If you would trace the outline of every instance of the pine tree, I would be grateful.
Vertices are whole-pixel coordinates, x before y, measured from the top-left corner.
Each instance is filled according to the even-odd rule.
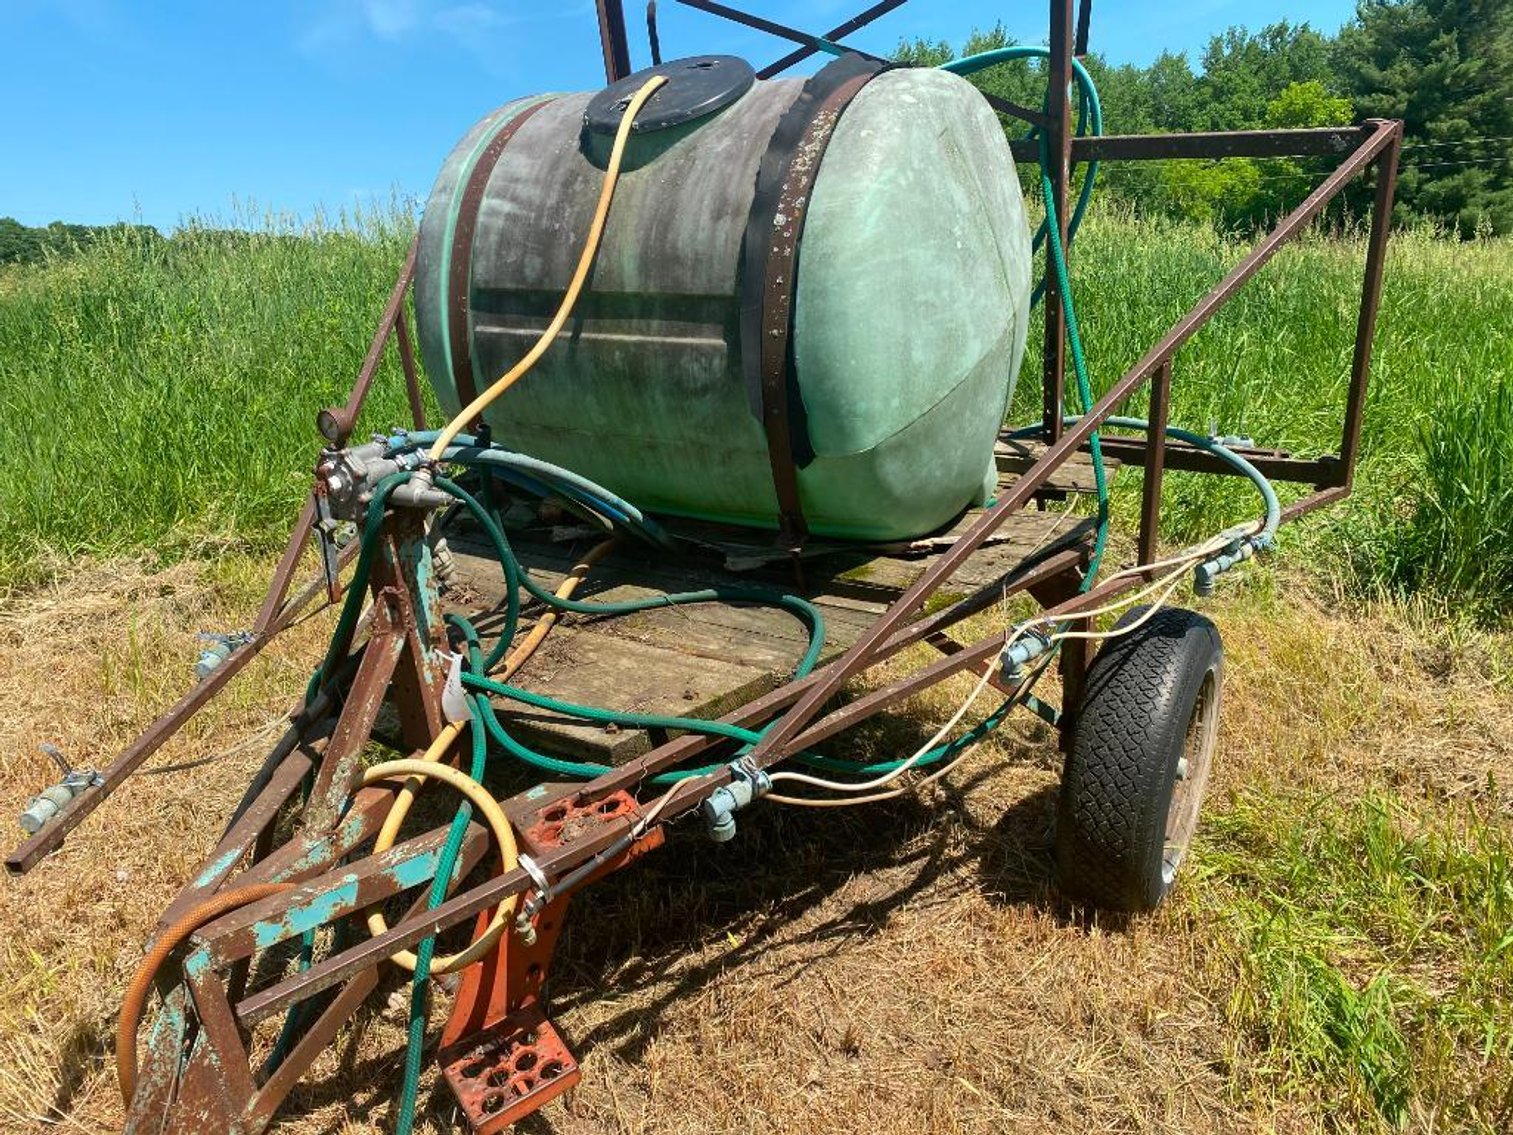
[[[1336,53],[1338,69],[1360,117],[1396,117],[1405,120],[1406,139],[1397,197],[1403,209],[1428,214],[1462,235],[1513,232],[1513,5],[1506,0],[1365,0],[1359,5],[1356,21],[1341,32]]]

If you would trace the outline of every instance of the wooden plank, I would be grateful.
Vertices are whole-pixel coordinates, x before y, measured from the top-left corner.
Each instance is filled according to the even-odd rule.
[[[660,715],[714,717],[774,687],[790,675],[808,643],[807,627],[791,613],[774,607],[712,603],[650,610],[616,618],[567,615],[516,680],[526,689],[574,702]],[[762,562],[770,546],[761,533],[679,521],[678,531],[702,545],[680,559],[627,541],[600,562],[576,596],[605,603],[726,584],[798,591],[792,562],[782,555]],[[826,621],[825,659],[845,650],[981,514],[973,509],[944,533],[879,549],[816,543],[802,559],[803,593],[821,609]],[[1004,577],[1018,567],[1090,538],[1093,521],[1070,512],[1026,510],[1007,518],[994,542],[970,557],[939,594],[943,603]],[[659,738],[559,717],[500,700],[496,705],[508,727],[528,745],[572,758],[615,764],[645,751]],[[447,534],[457,571],[447,602],[468,612],[484,635],[498,630],[504,598],[503,575],[490,550],[466,522],[453,522]],[[522,566],[541,587],[553,590],[597,539],[590,537],[554,542],[545,526],[512,531],[511,540]],[[721,562],[733,554],[754,563],[752,570],[732,573]],[[522,626],[539,615],[539,604],[529,603]],[[1061,483],[1075,487],[1084,474],[1072,472]],[[1034,461],[1033,442],[1019,457]]]
[[[1002,542],[988,545],[971,557],[950,578],[950,584],[963,590],[972,590],[1007,574],[1012,569],[1029,560],[1042,557],[1087,537],[1093,526],[1092,518],[1071,516],[1058,512],[1025,511],[1006,518],[998,533]],[[900,595],[926,570],[937,554],[916,556],[887,555],[861,559],[844,573],[843,578],[855,582],[865,581]],[[963,530],[977,517],[975,513],[959,527]],[[960,535],[954,528],[950,535]]]
[[[523,688],[570,702],[666,716],[716,717],[773,688],[784,673],[779,667],[745,660],[705,657],[594,630],[592,625],[558,627],[516,680]],[[652,747],[647,733],[553,715],[498,698],[495,703],[504,726],[529,746],[578,759],[619,764]]]
[[[668,716],[716,717],[772,688],[792,672],[808,644],[807,628],[795,615],[776,608],[712,603],[656,609],[616,618],[566,617],[516,679],[524,688],[568,701]],[[609,729],[495,700],[507,728],[532,747],[577,759],[618,764],[650,748],[651,740],[645,732]],[[497,629],[504,588],[497,563],[474,545],[453,539],[451,549],[465,599],[459,605],[475,614],[480,606],[492,612],[474,619],[484,634]],[[704,586],[704,580],[658,570],[654,588],[623,580],[637,569],[612,557],[600,566],[579,596],[609,603]],[[840,597],[818,596],[826,627],[826,659],[849,646],[885,607]],[[554,589],[577,556],[561,549],[518,540],[516,552],[538,583]]]
[[[695,626],[721,627],[726,644],[752,636],[774,640],[785,653],[808,642],[807,630],[795,615],[773,608],[712,603],[657,609],[619,618],[595,620],[574,616],[567,620],[604,633],[619,633],[628,627],[662,627],[672,636],[685,636]],[[697,564],[641,564],[634,549],[623,556],[618,552],[600,563],[575,597],[598,602],[616,602],[724,584],[774,587],[774,580],[724,576]],[[451,537],[450,544],[465,598],[455,606],[492,612],[474,620],[485,634],[498,627],[504,596],[503,576],[491,555],[473,541]],[[828,642],[834,650],[848,645],[884,610],[896,593],[890,588],[872,588],[874,598],[866,601],[847,594],[820,593],[807,596],[824,611]],[[582,552],[519,540],[515,551],[535,582],[554,590]]]

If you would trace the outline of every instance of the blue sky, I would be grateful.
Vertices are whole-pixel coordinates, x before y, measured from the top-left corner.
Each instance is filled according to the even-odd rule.
[[[539,90],[579,90],[603,85],[592,0],[552,4],[502,0],[265,0],[261,3],[128,3],[123,0],[5,0],[0,6],[7,42],[0,80],[0,213],[34,225],[58,219],[89,223],[138,218],[166,230],[192,215],[223,219],[270,210],[305,216],[319,206],[332,213],[360,202],[424,194],[445,153],[475,119],[512,96]],[[1102,0],[1094,6],[1093,47],[1115,61],[1147,62],[1163,49],[1199,51],[1209,36],[1239,22],[1254,28],[1284,18],[1333,31],[1353,13],[1353,0],[1172,0],[1154,5],[1133,0]],[[1044,42],[1045,10],[1037,1],[914,0],[853,38],[856,45],[882,54],[915,35],[960,43],[971,30],[1002,20],[1010,33],[1024,42]],[[665,0],[659,8],[664,56],[729,52],[763,63],[787,50],[774,39]],[[734,0],[780,22],[820,33],[867,6],[867,0]],[[625,0],[635,65],[648,63],[641,0]]]

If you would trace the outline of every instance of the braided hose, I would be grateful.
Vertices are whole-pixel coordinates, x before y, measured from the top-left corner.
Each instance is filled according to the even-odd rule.
[[[167,928],[156,940],[137,968],[125,994],[118,1020],[116,1051],[118,1080],[124,1103],[129,1110],[135,1093],[138,1073],[136,1035],[147,998],[158,970],[174,950],[200,927],[229,912],[292,887],[292,883],[264,883],[244,886],[219,893],[193,907]]]

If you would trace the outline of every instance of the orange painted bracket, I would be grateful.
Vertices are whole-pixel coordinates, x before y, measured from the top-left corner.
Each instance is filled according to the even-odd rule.
[[[572,893],[554,896],[534,917],[535,940],[528,944],[511,930],[503,935],[494,951],[463,971],[453,1009],[442,1035],[438,1059],[443,1076],[478,1135],[489,1135],[531,1113],[578,1082],[580,1074],[576,1060],[545,1013],[542,994]],[[638,804],[628,793],[619,790],[591,803],[558,802],[542,813],[512,818],[520,830],[522,849],[533,856],[596,833],[608,824],[622,825],[638,818]],[[620,854],[611,859],[573,888],[575,892],[663,844],[665,832],[655,827]],[[493,916],[490,910],[479,914],[476,933],[482,934]]]

